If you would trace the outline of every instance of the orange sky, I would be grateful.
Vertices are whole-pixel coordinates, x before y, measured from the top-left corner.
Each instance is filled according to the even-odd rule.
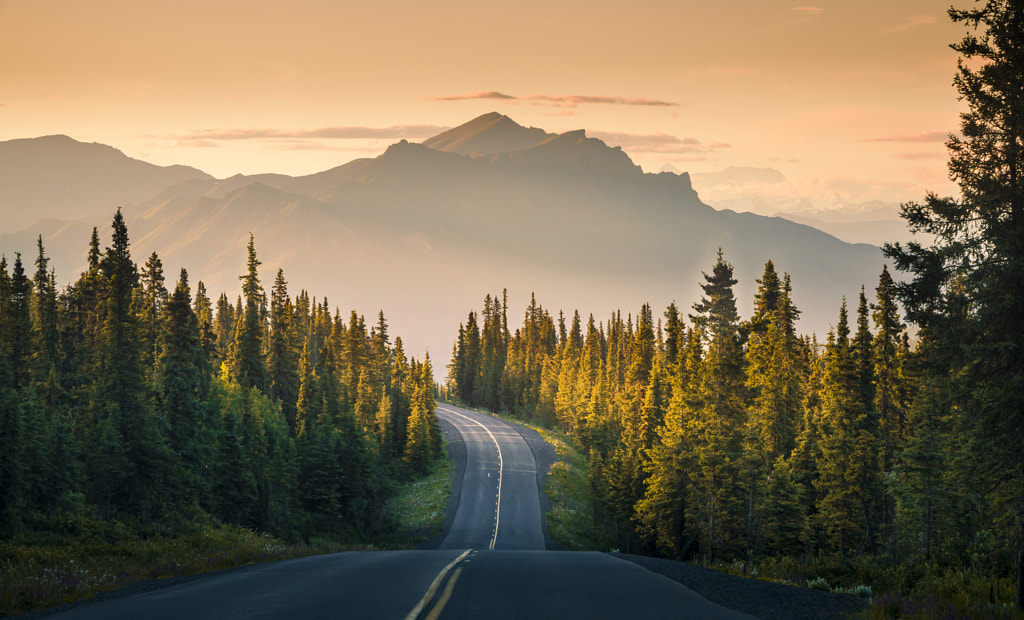
[[[131,0],[0,0],[0,140],[63,133],[79,140],[102,142],[155,164],[190,164],[222,178],[238,172],[312,173],[380,152],[402,137],[415,141],[496,109],[522,124],[559,132],[579,128],[622,148],[649,172],[669,163],[682,170],[708,172],[731,166],[773,167],[785,173],[795,190],[814,197],[897,201],[922,199],[926,190],[950,193],[943,136],[957,129],[961,106],[951,85],[957,57],[947,46],[965,32],[948,21],[945,2],[917,0],[818,1],[808,5],[770,0],[692,3],[678,0],[469,2],[464,0],[348,2],[304,0],[181,0],[160,3]]]

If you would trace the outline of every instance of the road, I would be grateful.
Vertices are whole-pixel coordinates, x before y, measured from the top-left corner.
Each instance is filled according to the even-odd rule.
[[[146,593],[85,605],[51,616],[64,620],[249,618],[393,618],[397,619],[476,618],[690,618],[738,620],[752,617],[712,603],[674,581],[608,554],[545,551],[534,458],[528,444],[511,426],[492,417],[442,404],[437,415],[455,427],[466,447],[466,465],[457,506],[449,531],[438,550],[352,552],[302,558],[218,573]]]
[[[437,409],[437,416],[455,427],[463,440],[466,451],[466,467],[456,511],[447,536],[439,546],[443,549],[541,550],[545,548],[539,497],[536,481],[537,470],[534,457],[526,441],[509,425],[493,417],[442,404]]]

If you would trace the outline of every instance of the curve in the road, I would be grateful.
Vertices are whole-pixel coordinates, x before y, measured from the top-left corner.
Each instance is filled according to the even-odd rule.
[[[484,429],[487,433],[494,445],[497,451],[498,457],[497,494],[493,533],[492,537],[489,543],[489,549],[493,551],[497,539],[500,520],[502,484],[503,462],[501,447],[494,435],[484,424],[465,415],[450,409],[445,409],[447,413],[457,416]]]
[[[541,550],[545,549],[543,522],[537,482],[537,466],[533,451],[521,435],[508,424],[491,416],[445,404],[438,406],[437,415],[460,434],[466,453],[466,468],[462,478],[458,501],[448,531],[438,548],[444,549],[496,549]]]

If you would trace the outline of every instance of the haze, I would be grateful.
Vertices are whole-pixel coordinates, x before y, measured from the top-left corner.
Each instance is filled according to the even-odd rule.
[[[238,173],[308,174],[380,152],[400,138],[418,141],[493,109],[524,124],[558,132],[580,128],[624,150],[648,172],[667,165],[699,175],[732,166],[778,169],[789,183],[760,191],[760,195],[778,194],[763,211],[787,201],[828,208],[876,200],[892,203],[919,198],[927,191],[952,192],[945,170],[945,135],[957,128],[959,107],[951,83],[956,57],[947,45],[963,34],[945,18],[946,3],[919,0],[797,3],[757,0],[727,3],[663,2],[468,3],[463,1],[358,3],[241,1],[152,3],[106,0],[90,2],[8,0],[0,3],[0,141],[60,133],[117,147],[130,156],[163,165],[188,164],[222,178]],[[749,193],[696,185],[706,203],[737,208]]]

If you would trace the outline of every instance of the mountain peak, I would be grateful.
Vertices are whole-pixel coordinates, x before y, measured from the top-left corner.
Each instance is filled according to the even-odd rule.
[[[489,155],[526,149],[538,145],[553,136],[540,129],[523,127],[508,117],[496,112],[491,112],[426,140],[421,144],[435,150],[449,152],[472,156],[479,155]]]

